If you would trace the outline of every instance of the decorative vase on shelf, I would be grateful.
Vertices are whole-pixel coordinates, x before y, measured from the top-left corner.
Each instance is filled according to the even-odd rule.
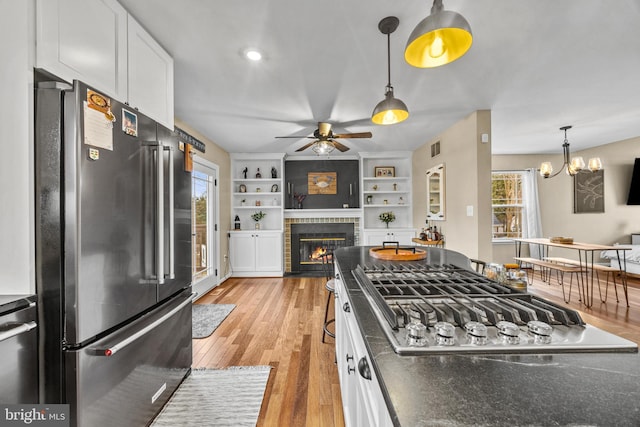
[[[302,202],[298,202],[298,209],[303,209],[303,204]]]
[[[255,224],[255,228],[256,230],[260,230],[260,222],[256,222]]]
[[[386,228],[389,228],[389,223],[387,222],[385,222]]]

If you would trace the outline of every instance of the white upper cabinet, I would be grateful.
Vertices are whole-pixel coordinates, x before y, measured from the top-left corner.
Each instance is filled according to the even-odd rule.
[[[127,12],[116,0],[37,0],[36,7],[37,33],[36,66],[70,82],[75,79],[81,80],[94,87],[119,100],[127,100]]]
[[[174,126],[174,66],[172,57],[155,41],[133,17],[129,15],[128,20],[128,99],[130,105],[163,124],[171,130]]]
[[[126,103],[170,129],[174,128],[174,66],[172,58],[116,0],[36,0],[36,66],[66,81],[80,80],[118,100]]]

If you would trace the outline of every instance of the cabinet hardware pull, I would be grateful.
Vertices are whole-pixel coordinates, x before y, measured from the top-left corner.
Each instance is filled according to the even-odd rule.
[[[343,306],[343,311],[348,312],[350,312],[350,307],[348,302],[345,302]]]
[[[367,357],[363,357],[359,360],[358,365],[358,370],[361,376],[367,380],[371,380],[371,373],[368,362],[366,358]]]
[[[348,362],[354,360],[354,357],[352,356],[348,356],[350,355],[346,354],[346,361]]]
[[[355,368],[354,368],[350,366],[349,367],[348,365],[347,370],[348,375],[350,375],[355,372]]]

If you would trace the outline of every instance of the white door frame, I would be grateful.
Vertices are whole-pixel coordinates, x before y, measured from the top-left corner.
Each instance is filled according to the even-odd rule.
[[[208,230],[212,230],[213,235],[214,253],[215,255],[213,259],[209,258],[209,261],[214,263],[214,267],[217,272],[216,276],[210,276],[193,283],[192,288],[197,294],[196,299],[208,292],[220,283],[220,276],[221,272],[220,265],[220,228],[219,224],[220,212],[219,208],[220,204],[219,192],[217,183],[219,182],[219,166],[199,156],[193,156],[194,168],[200,167],[199,169],[203,172],[213,176],[216,183],[213,187],[213,193],[212,198],[215,205],[212,213],[213,217],[208,217]],[[211,254],[212,250],[207,253]]]

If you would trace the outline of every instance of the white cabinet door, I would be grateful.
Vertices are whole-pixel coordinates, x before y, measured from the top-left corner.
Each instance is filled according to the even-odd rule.
[[[155,41],[133,17],[128,16],[128,101],[131,107],[135,108],[172,130],[174,126],[174,66],[172,57]]]
[[[255,241],[256,246],[255,251],[256,264],[255,268],[257,272],[271,272],[282,271],[282,233],[257,233]]]
[[[81,80],[90,85],[121,101],[127,99],[127,12],[116,0],[38,0],[36,4],[36,39],[37,43],[36,56],[36,66],[70,82],[75,79]]]
[[[232,232],[231,234],[229,246],[230,256],[230,261],[233,272],[251,272],[255,271],[256,258],[255,257],[255,238],[253,233]]]
[[[415,237],[415,231],[412,229],[408,230],[402,230],[374,231],[366,230],[364,233],[365,246],[381,246],[385,242],[397,242],[401,245],[413,245],[412,238]]]

